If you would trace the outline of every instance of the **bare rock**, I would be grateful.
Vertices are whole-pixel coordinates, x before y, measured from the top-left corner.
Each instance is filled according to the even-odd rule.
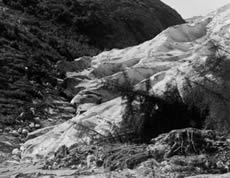
[[[34,123],[30,123],[29,127],[33,129],[35,126],[35,124]]]
[[[17,148],[15,148],[12,152],[13,155],[20,156],[21,155],[21,151]]]

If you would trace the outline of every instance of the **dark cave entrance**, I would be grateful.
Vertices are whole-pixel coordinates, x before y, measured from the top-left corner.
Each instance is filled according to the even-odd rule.
[[[152,108],[147,107],[145,108],[149,110],[145,113],[144,120],[141,132],[141,140],[145,142],[149,141],[160,134],[170,132],[171,130],[189,128],[195,128],[202,129],[204,126],[205,120],[208,114],[208,110],[202,111],[200,111],[200,109],[196,107],[192,106],[185,105],[184,103],[180,102],[171,102],[173,103],[160,102],[162,103],[154,104]]]
[[[126,110],[127,111],[125,116],[126,120],[128,118],[129,122],[134,128],[138,137],[140,138],[141,142],[147,143],[153,138],[157,137],[160,134],[170,132],[171,130],[189,128],[196,128],[200,129],[204,128],[205,122],[208,115],[208,110],[206,109],[201,111],[201,109],[190,104],[186,104],[180,100],[177,97],[173,99],[165,100],[160,99],[153,96],[145,95],[141,94],[139,95],[135,93],[134,95],[130,95],[127,97]],[[136,115],[139,115],[140,117],[136,123],[130,120]],[[135,103],[139,103],[134,107]]]

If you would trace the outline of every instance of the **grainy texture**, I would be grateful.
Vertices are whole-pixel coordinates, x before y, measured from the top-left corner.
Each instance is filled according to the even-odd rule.
[[[88,55],[96,55],[100,50],[118,47],[125,47],[139,43],[152,38],[170,25],[178,24],[184,22],[182,18],[174,10],[157,0],[152,1],[146,0],[141,2],[124,0],[120,1],[110,0],[85,1],[61,0],[44,0],[40,1],[36,0],[31,1],[19,0],[4,0],[0,2],[0,55],[0,122],[7,124],[15,124],[14,119],[23,112],[28,113],[24,115],[24,120],[34,118],[29,112],[30,107],[35,107],[35,114],[39,115],[45,119],[44,110],[48,111],[53,110],[55,114],[66,113],[62,118],[70,119],[73,115],[75,110],[67,109],[55,105],[52,101],[54,95],[56,100],[60,100],[66,102],[66,96],[58,86],[58,82],[57,78],[63,79],[64,75],[56,70],[55,64],[59,61],[72,60],[78,57]],[[65,98],[57,97],[61,95]],[[71,108],[71,104],[67,107]]]

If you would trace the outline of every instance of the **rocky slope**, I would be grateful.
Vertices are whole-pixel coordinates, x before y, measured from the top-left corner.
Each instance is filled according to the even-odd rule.
[[[76,108],[69,102],[72,98],[73,94],[65,92],[66,84],[63,80],[65,77],[65,67],[57,68],[59,66],[82,56],[93,56],[97,54],[102,50],[117,47],[121,48],[137,44],[146,40],[150,39],[169,26],[177,24],[184,23],[184,20],[172,9],[158,0],[153,1],[145,0],[140,3],[127,0],[116,1],[104,0],[93,1],[67,0],[44,0],[40,1],[34,0],[29,1],[23,0],[0,0],[0,99],[0,163],[11,156],[11,153],[14,148],[19,148],[20,143],[25,141],[26,139],[33,138],[52,129],[53,125],[63,122],[73,117],[76,113]],[[14,153],[14,162],[20,159],[17,149]],[[74,66],[67,66],[68,70],[75,70]],[[42,130],[34,131],[42,127],[47,127]],[[21,165],[20,169],[24,170],[26,166]]]
[[[195,116],[189,110],[185,115],[177,115],[179,112],[178,108],[172,109],[172,115],[161,115],[167,111],[161,102],[156,102],[154,111],[160,120],[155,122],[160,129],[158,134],[174,129],[189,127],[201,127],[205,125],[206,127],[223,131],[228,131],[230,103],[229,86],[229,54],[230,48],[229,41],[230,33],[229,29],[230,5],[227,5],[194,22],[170,27],[151,40],[143,43],[139,45],[122,49],[115,49],[103,52],[96,56],[92,57],[82,57],[77,59],[72,62],[59,63],[58,67],[63,69],[66,73],[65,84],[66,88],[63,92],[70,96],[74,96],[71,102],[77,105],[78,115],[72,119],[64,123],[57,126],[50,131],[34,139],[27,141],[22,148],[22,158],[26,159],[30,158],[37,159],[47,156],[52,155],[61,148],[70,148],[77,144],[92,144],[98,137],[107,138],[122,128],[124,111],[124,102],[119,92],[113,90],[113,85],[121,87],[126,85],[133,86],[133,92],[138,91],[147,91],[149,95],[159,99],[165,103],[180,103],[187,106],[196,108],[200,113],[204,113],[206,124],[198,122],[203,118]],[[137,116],[132,122],[140,123],[141,116]],[[152,131],[156,129],[156,125],[153,123]],[[223,144],[228,146],[228,141]],[[192,138],[193,134],[187,137]],[[191,146],[195,143],[191,141]],[[208,149],[212,149],[209,144]],[[108,81],[110,88],[108,88]]]
[[[108,1],[104,0],[92,1],[73,1],[69,0],[63,1],[58,0],[52,1],[45,0],[41,1],[7,0],[0,1],[1,36],[0,45],[1,45],[0,94],[0,128],[3,129],[3,124],[7,124],[12,126],[12,124],[20,125],[21,121],[30,120],[24,125],[29,125],[29,122],[34,122],[33,117],[40,117],[41,119],[58,118],[69,119],[75,114],[75,110],[68,102],[68,97],[63,93],[60,84],[64,76],[56,68],[57,61],[70,61],[78,57],[86,55],[95,55],[101,50],[105,48],[124,47],[142,42],[153,37],[168,26],[184,22],[182,18],[172,9],[159,1],[150,1],[146,0],[141,2],[121,1]],[[166,16],[170,18],[162,18]]]
[[[110,124],[106,123],[108,121],[118,126],[122,119],[122,100],[118,93],[105,87],[105,81],[109,81],[112,84],[123,86],[128,82],[134,86],[134,90],[145,90],[145,83],[146,79],[150,78],[150,84],[149,93],[166,101],[176,97],[176,100],[181,101],[185,104],[193,105],[203,110],[207,110],[207,116],[210,122],[227,122],[229,114],[229,94],[228,89],[229,85],[228,64],[229,47],[228,40],[229,33],[228,29],[229,5],[215,12],[192,24],[184,24],[168,28],[153,39],[137,46],[127,48],[119,50],[115,49],[110,51],[106,51],[96,56],[87,58],[83,57],[78,59],[68,65],[75,66],[75,71],[67,72],[66,84],[67,88],[65,92],[75,95],[71,102],[78,106],[79,115],[63,124],[56,127],[52,132],[30,141],[26,144],[29,148],[28,153],[34,152],[39,153],[42,147],[43,155],[64,144],[70,145],[76,142],[80,131],[74,128],[79,123],[91,128],[102,134],[106,134],[107,127],[110,128]],[[51,141],[47,138],[54,138],[51,136],[62,132],[66,133],[52,139],[54,144],[48,145]],[[72,137],[76,139],[68,139]],[[86,111],[84,114],[80,113]]]
[[[29,158],[22,160],[20,164],[16,164],[19,162],[8,162],[9,168],[0,168],[0,172],[3,177],[9,177],[15,175],[22,177],[50,178],[55,177],[55,178],[90,177],[107,178],[105,177],[124,178],[128,177],[143,178],[159,177],[166,178],[171,177],[176,178],[208,173],[210,178],[216,176],[209,174],[211,173],[221,175],[219,174],[229,172],[229,166],[230,162],[229,158],[230,152],[230,143],[222,135],[211,130],[203,130],[188,128],[190,129],[185,129],[175,130],[152,139],[148,144],[123,144],[119,143],[115,144],[108,143],[106,144],[86,145],[76,144],[69,147],[63,146],[58,149],[55,154],[44,162],[33,162],[33,164],[29,163]],[[208,177],[208,175],[198,176],[196,177]],[[230,174],[226,174],[225,178]]]
[[[202,130],[191,128],[183,129],[189,127],[202,128],[204,127],[229,132],[229,116],[230,106],[229,83],[230,79],[229,72],[230,46],[229,42],[230,32],[230,5],[227,5],[203,17],[197,18],[188,23],[167,28],[153,39],[132,47],[109,50],[92,57],[81,57],[71,61],[64,60],[57,62],[56,58],[45,66],[44,76],[41,80],[39,71],[34,72],[34,64],[43,66],[47,60],[41,64],[36,60],[31,66],[24,66],[24,80],[36,87],[41,87],[41,89],[35,89],[37,95],[32,95],[33,100],[27,102],[36,102],[35,98],[48,102],[48,106],[45,105],[45,109],[49,108],[49,112],[57,114],[62,111],[54,111],[51,104],[60,104],[63,109],[68,108],[64,99],[60,99],[60,95],[70,98],[72,106],[69,110],[76,109],[77,114],[74,118],[56,126],[47,128],[30,133],[26,139],[30,139],[18,149],[13,150],[13,160],[5,162],[0,165],[0,175],[7,177],[13,176],[20,177],[43,177],[50,175],[57,177],[72,177],[77,176],[90,177],[178,177],[193,176],[197,174],[219,174],[229,172],[230,168],[230,147],[229,140],[221,134],[211,130]],[[53,7],[53,1],[43,1],[39,3],[35,0],[28,7],[24,1],[3,1],[12,7],[25,11],[23,16],[37,11],[37,18],[48,24],[46,20],[52,16],[44,10],[44,6]],[[41,28],[50,32],[51,24],[60,25],[59,34],[65,30],[63,19],[70,19],[71,14],[66,15],[66,11],[62,11],[62,15],[50,22],[48,26]],[[63,53],[54,48],[46,46],[40,48],[44,54],[52,53],[66,60],[71,53],[67,50]],[[13,39],[15,32],[27,46],[25,50],[31,45],[26,39],[28,34],[21,31],[14,30],[6,38]],[[10,145],[11,150],[16,146],[7,141],[5,135],[1,144],[5,150]],[[146,144],[140,144],[140,140],[132,140],[139,137],[139,133],[148,138]],[[29,105],[27,115],[32,118],[38,114]],[[7,11],[13,14],[7,18],[13,17],[21,11]],[[71,1],[65,1],[65,8],[73,5]],[[65,78],[61,84],[57,86],[57,78]],[[145,117],[138,107],[150,114]],[[73,46],[64,45],[64,49],[74,49]],[[68,35],[61,40],[71,40]],[[80,5],[87,3],[92,1],[81,1]],[[20,142],[10,137],[9,141]],[[14,43],[13,47],[6,47],[2,49],[14,49]],[[65,77],[56,72],[65,73]],[[70,35],[77,35],[71,30]],[[100,46],[93,46],[96,51]],[[132,118],[127,113],[132,111]],[[92,46],[95,39],[92,38],[91,42]],[[98,6],[90,5],[93,9]],[[22,27],[21,20],[18,25]],[[90,34],[85,35],[90,39]],[[99,40],[101,45],[105,43]],[[55,1],[59,5],[60,1]],[[47,100],[42,100],[41,96]],[[24,114],[20,118],[25,118]],[[19,47],[18,51],[23,50]],[[3,12],[7,12],[6,8]]]

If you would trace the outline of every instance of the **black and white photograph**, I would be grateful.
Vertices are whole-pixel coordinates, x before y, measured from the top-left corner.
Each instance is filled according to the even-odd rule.
[[[0,178],[230,178],[230,0],[37,0],[0,0]]]

